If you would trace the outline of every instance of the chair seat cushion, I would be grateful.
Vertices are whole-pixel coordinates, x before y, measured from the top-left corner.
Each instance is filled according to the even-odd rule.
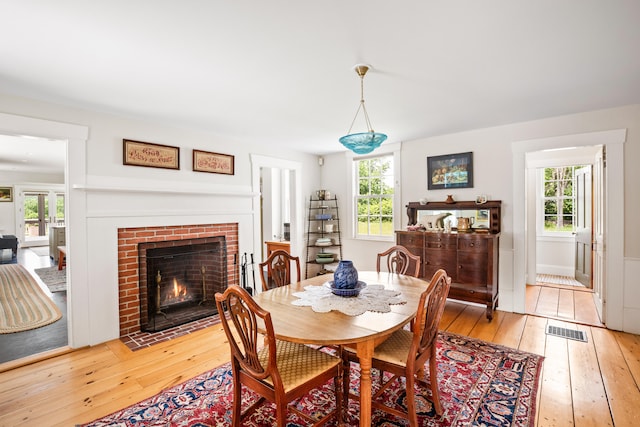
[[[333,368],[341,363],[341,359],[323,352],[314,349],[304,345],[285,341],[276,340],[276,351],[277,367],[281,376],[285,393]],[[261,363],[266,366],[268,362],[268,353],[265,347],[258,354]],[[273,385],[271,377],[264,380],[271,385]]]
[[[403,329],[401,329],[396,331],[386,340],[375,348],[372,359],[379,360],[401,366],[406,366],[408,356],[413,337],[413,332]],[[355,349],[349,347],[345,347],[345,351],[355,353]]]
[[[407,359],[413,338],[413,332],[403,329],[401,329],[396,331],[385,341],[375,348],[373,358],[386,362],[395,364],[401,366],[406,366]]]

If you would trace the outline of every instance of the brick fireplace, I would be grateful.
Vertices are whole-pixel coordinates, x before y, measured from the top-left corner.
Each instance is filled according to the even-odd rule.
[[[200,244],[212,246],[215,242],[224,242],[226,247],[226,283],[230,285],[239,283],[236,261],[238,257],[238,223],[233,223],[218,224],[122,228],[118,229],[118,264],[120,336],[123,337],[141,331],[141,320],[147,322],[146,313],[142,313],[147,307],[143,299],[147,294],[147,284],[140,284],[140,271],[146,277],[146,267],[139,265],[140,248],[144,248],[145,255],[148,249],[156,250],[155,254],[164,255],[167,250],[174,246],[184,246],[193,248]],[[214,295],[208,295],[207,299],[212,299]],[[210,276],[207,272],[207,282]],[[202,294],[196,297],[202,299]]]

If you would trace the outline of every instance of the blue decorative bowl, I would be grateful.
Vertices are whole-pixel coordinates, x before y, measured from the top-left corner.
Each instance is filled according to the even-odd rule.
[[[329,283],[332,293],[338,296],[345,297],[353,297],[358,296],[362,289],[363,289],[367,286],[365,282],[361,281],[358,281],[356,287],[347,289],[336,288],[334,281],[330,281]]]

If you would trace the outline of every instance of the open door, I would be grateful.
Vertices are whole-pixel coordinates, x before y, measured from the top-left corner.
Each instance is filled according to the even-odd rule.
[[[593,229],[593,240],[592,251],[593,256],[592,265],[593,270],[592,274],[593,294],[595,305],[601,320],[605,323],[606,316],[605,300],[604,302],[605,288],[604,278],[606,272],[604,271],[605,261],[604,231],[605,217],[605,197],[604,193],[605,183],[605,146],[601,146],[597,152],[593,166],[593,219],[592,223]]]
[[[592,182],[591,165],[576,169],[575,174],[575,185],[576,205],[574,208],[576,216],[575,233],[575,278],[587,288],[592,288],[592,191]]]

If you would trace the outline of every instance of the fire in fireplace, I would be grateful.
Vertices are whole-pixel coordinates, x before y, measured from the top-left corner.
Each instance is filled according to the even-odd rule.
[[[217,313],[213,296],[217,292],[223,292],[227,286],[226,245],[224,236],[172,241],[140,243],[138,249],[140,272],[139,279],[140,283],[141,327],[143,331],[155,332],[213,315]]]

